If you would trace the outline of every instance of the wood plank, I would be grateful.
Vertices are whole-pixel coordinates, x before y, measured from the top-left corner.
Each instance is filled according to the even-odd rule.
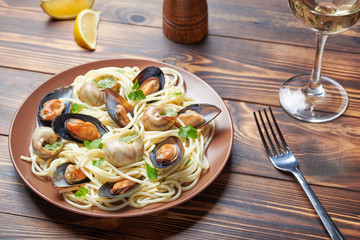
[[[208,0],[209,30],[209,35],[227,36],[235,38],[240,38],[274,42],[311,47],[315,47],[315,36],[313,32],[309,30],[293,16],[288,6],[287,1],[279,0],[266,1],[259,5],[257,1],[217,0]],[[162,0],[144,1],[145,0],[122,1],[113,2],[105,0],[96,0],[93,9],[102,11],[102,21],[108,21],[134,25],[138,25],[162,28]],[[360,43],[358,39],[360,36],[360,31],[359,24],[349,30],[331,37],[328,41],[326,48],[329,49],[360,53]],[[1,0],[0,5],[7,8],[40,12],[44,14],[40,8],[37,0],[30,1],[26,0]]]
[[[92,231],[96,229],[120,233],[129,238],[149,238],[198,239],[202,238],[211,239],[230,239],[238,237],[246,239],[277,239],[281,238],[294,239],[328,238],[326,232],[305,194],[297,183],[293,182],[260,177],[251,175],[222,172],[218,178],[206,189],[200,194],[191,200],[181,205],[166,211],[141,217],[123,219],[113,218],[106,219],[89,217],[69,212],[54,206],[39,197],[24,185],[10,162],[9,157],[4,154],[6,146],[7,137],[0,137],[0,152],[5,155],[0,155],[0,197],[2,201],[0,208],[0,213],[3,213],[3,234],[12,234],[11,225],[13,216],[24,216],[16,220],[19,234],[27,234],[32,227],[29,217],[33,219],[47,220],[50,222],[39,225],[40,230],[34,232],[43,234],[47,232],[51,233],[59,231],[57,227],[52,230],[52,222],[57,223],[68,231],[79,227],[80,232],[86,231],[81,226],[88,228]],[[313,186],[314,191],[337,225],[347,239],[356,239],[360,234],[360,222],[358,217],[360,213],[360,192],[350,191],[327,187]],[[231,161],[228,167],[233,165]]]
[[[287,115],[281,108],[272,108],[277,119],[277,121],[287,142],[298,159],[299,163],[299,168],[310,183],[319,185],[350,189],[360,191],[360,166],[358,163],[360,159],[360,151],[358,144],[360,141],[360,130],[357,118],[342,117],[331,122],[321,124],[300,122]],[[253,116],[253,111],[261,110],[266,106],[249,104],[231,101],[225,101],[231,113],[234,125],[234,144],[231,155],[230,162],[227,166],[227,170],[244,173],[284,179],[295,181],[293,177],[276,170],[268,159],[264,150]]]
[[[278,89],[283,81],[295,75],[311,71],[314,50],[308,48],[282,45],[265,42],[259,42],[210,36],[201,44],[185,46],[171,42],[164,37],[160,29],[156,29],[138,26],[134,32],[134,26],[106,22],[100,23],[98,45],[96,52],[86,51],[77,46],[72,37],[72,22],[67,21],[57,22],[46,22],[46,16],[40,13],[30,13],[22,11],[22,18],[27,20],[14,29],[13,26],[19,22],[20,18],[3,8],[0,14],[0,21],[5,22],[0,29],[0,66],[12,68],[17,68],[54,74],[80,64],[92,61],[113,58],[149,58],[174,64],[196,74],[210,84],[223,98],[262,104],[278,105]],[[356,66],[360,65],[360,58],[355,54],[332,51],[326,51],[325,56],[323,73],[338,80],[348,92],[350,100],[350,104],[345,114],[349,116],[359,116],[360,102],[359,94],[360,84],[358,80],[360,76],[360,69]],[[133,43],[128,39],[134,39],[141,47],[133,48]],[[147,38],[139,38],[137,31],[141,31]],[[38,41],[42,38],[46,38],[48,42]],[[22,39],[27,39],[26,43]]]
[[[51,221],[43,220],[31,217],[23,217],[23,216],[0,213],[1,220],[0,222],[0,226],[2,230],[0,233],[0,238],[3,239],[85,239],[116,239],[119,234],[102,230],[63,223],[60,223]],[[129,235],[128,235],[129,239],[137,239]]]
[[[0,93],[0,134],[8,134],[10,126],[11,121],[17,109],[27,96],[31,92],[40,84],[51,77],[53,75],[33,72],[16,70],[14,69],[0,68],[0,86],[1,84]]]

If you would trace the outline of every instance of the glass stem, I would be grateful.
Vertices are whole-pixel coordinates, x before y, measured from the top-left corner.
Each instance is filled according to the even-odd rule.
[[[321,69],[323,53],[324,48],[328,35],[327,35],[316,33],[316,50],[315,61],[313,67],[312,73],[310,79],[310,80],[304,91],[305,91],[306,94],[311,95],[320,96],[324,94],[324,91],[321,84]]]

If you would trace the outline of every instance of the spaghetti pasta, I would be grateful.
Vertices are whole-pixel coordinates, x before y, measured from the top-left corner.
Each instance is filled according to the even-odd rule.
[[[117,167],[105,160],[106,156],[104,149],[88,149],[81,143],[64,140],[62,150],[54,157],[44,159],[34,152],[34,148],[30,145],[30,157],[21,156],[23,160],[31,162],[32,173],[40,177],[46,176],[51,178],[57,167],[61,164],[68,162],[75,164],[77,169],[82,171],[90,181],[83,185],[87,194],[80,197],[75,195],[80,186],[64,188],[59,190],[67,203],[81,209],[87,209],[95,207],[108,211],[114,211],[128,206],[140,208],[152,203],[173,201],[180,197],[183,191],[187,191],[196,185],[203,171],[210,167],[205,153],[215,133],[215,125],[213,121],[198,129],[198,137],[194,139],[190,138],[181,139],[184,149],[183,157],[179,162],[166,168],[156,168],[150,159],[151,152],[155,149],[157,144],[167,138],[173,136],[177,137],[180,129],[175,126],[163,131],[147,131],[141,119],[147,106],[156,105],[171,109],[177,112],[189,105],[194,103],[193,99],[185,95],[184,81],[181,75],[173,69],[167,68],[160,68],[165,76],[165,83],[163,89],[151,94],[140,100],[128,100],[134,107],[133,115],[127,114],[129,118],[129,124],[124,127],[119,127],[108,114],[105,104],[94,106],[81,100],[80,94],[83,83],[105,75],[115,79],[119,85],[118,94],[127,99],[133,88],[133,80],[141,70],[137,67],[127,68],[108,67],[89,71],[84,75],[77,76],[73,83],[73,93],[71,98],[61,98],[60,100],[80,105],[79,113],[92,116],[100,120],[109,130],[101,139],[104,146],[109,142],[120,137],[129,132],[134,131],[138,132],[144,144],[144,153],[140,161]],[[129,191],[114,198],[108,198],[102,197],[97,194],[99,188],[106,182],[116,182],[123,179],[128,179],[136,183],[135,187]],[[157,170],[157,179],[148,176],[147,167]],[[185,126],[181,121],[177,120],[180,125]]]

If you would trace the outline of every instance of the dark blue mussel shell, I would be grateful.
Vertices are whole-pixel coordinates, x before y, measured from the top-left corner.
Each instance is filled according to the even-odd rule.
[[[73,89],[72,85],[68,86],[63,86],[52,91],[45,95],[41,100],[38,108],[37,117],[37,122],[39,126],[46,126],[50,127],[51,125],[51,121],[45,121],[41,119],[40,114],[41,111],[45,102],[46,102],[53,99],[66,98],[70,98],[72,97]],[[70,111],[71,103],[67,101],[66,103],[65,101],[65,109],[63,113],[67,113]]]
[[[68,134],[65,128],[65,123],[69,118],[79,119],[86,122],[90,122],[94,124],[96,127],[101,137],[109,131],[106,127],[106,126],[101,123],[98,119],[88,115],[82,114],[76,114],[68,113],[66,114],[62,114],[58,116],[52,121],[52,125],[51,126],[56,134],[63,139],[68,140],[75,142],[83,143],[83,142],[76,139]]]

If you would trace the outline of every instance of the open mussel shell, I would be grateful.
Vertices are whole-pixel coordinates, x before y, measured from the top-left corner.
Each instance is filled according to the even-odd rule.
[[[205,121],[196,125],[197,126],[192,126],[195,128],[199,128],[205,125],[211,121],[219,115],[221,111],[221,109],[214,105],[208,104],[193,104],[184,108],[178,112],[178,116],[181,114],[186,112],[187,110],[191,110],[203,116]]]
[[[120,122],[116,116],[116,107],[119,105],[123,106],[127,112],[131,114],[133,116],[134,107],[124,98],[115,91],[110,88],[106,88],[104,92],[105,106],[106,104],[107,111],[109,115],[116,124],[120,127],[125,127],[125,123],[124,125],[121,120]]]
[[[52,127],[56,134],[63,139],[81,143],[83,143],[83,141],[81,141],[71,136],[66,129],[66,121],[70,119],[79,119],[85,122],[90,122],[96,126],[97,130],[101,137],[108,132],[108,129],[97,119],[91,116],[82,114],[78,114],[66,113],[68,114],[63,114],[58,116],[54,119],[52,123]]]
[[[115,194],[111,193],[111,190],[113,187],[117,182],[107,182],[101,186],[98,190],[97,193],[100,197],[109,198],[113,198],[127,194],[129,194],[130,191],[135,189],[138,185],[138,183],[135,183],[132,187],[128,189],[124,192],[120,194]]]
[[[156,145],[155,149],[150,153],[150,158],[153,164],[156,168],[164,168],[169,167],[177,163],[183,158],[184,152],[184,147],[180,139],[174,136],[171,136]],[[174,154],[172,159],[168,159],[165,161],[160,160],[157,155],[158,151],[166,144],[170,144],[170,145],[175,147],[175,154]]]
[[[63,86],[52,91],[45,95],[41,100],[38,108],[37,117],[37,122],[39,126],[51,126],[51,121],[47,121],[43,120],[40,116],[41,110],[43,109],[44,103],[50,100],[64,98],[70,98],[72,97],[73,89],[72,85],[68,86]],[[65,102],[65,108],[63,112],[64,113],[68,113],[70,110],[71,105],[70,102]]]
[[[67,162],[66,163],[60,164],[56,169],[52,176],[52,184],[55,188],[60,189],[71,187],[75,186],[82,185],[85,183],[90,182],[90,180],[89,178],[85,178],[85,179],[75,183],[71,184],[70,184],[65,180],[65,176],[64,176],[66,168],[69,167],[67,166],[74,163]]]
[[[161,69],[157,67],[153,66],[149,66],[141,71],[134,79],[133,82],[138,81],[140,87],[138,88],[140,89],[150,80],[157,79],[159,82],[159,90],[161,90],[164,88],[165,82],[165,76]],[[145,95],[148,95],[145,93],[144,91]]]

